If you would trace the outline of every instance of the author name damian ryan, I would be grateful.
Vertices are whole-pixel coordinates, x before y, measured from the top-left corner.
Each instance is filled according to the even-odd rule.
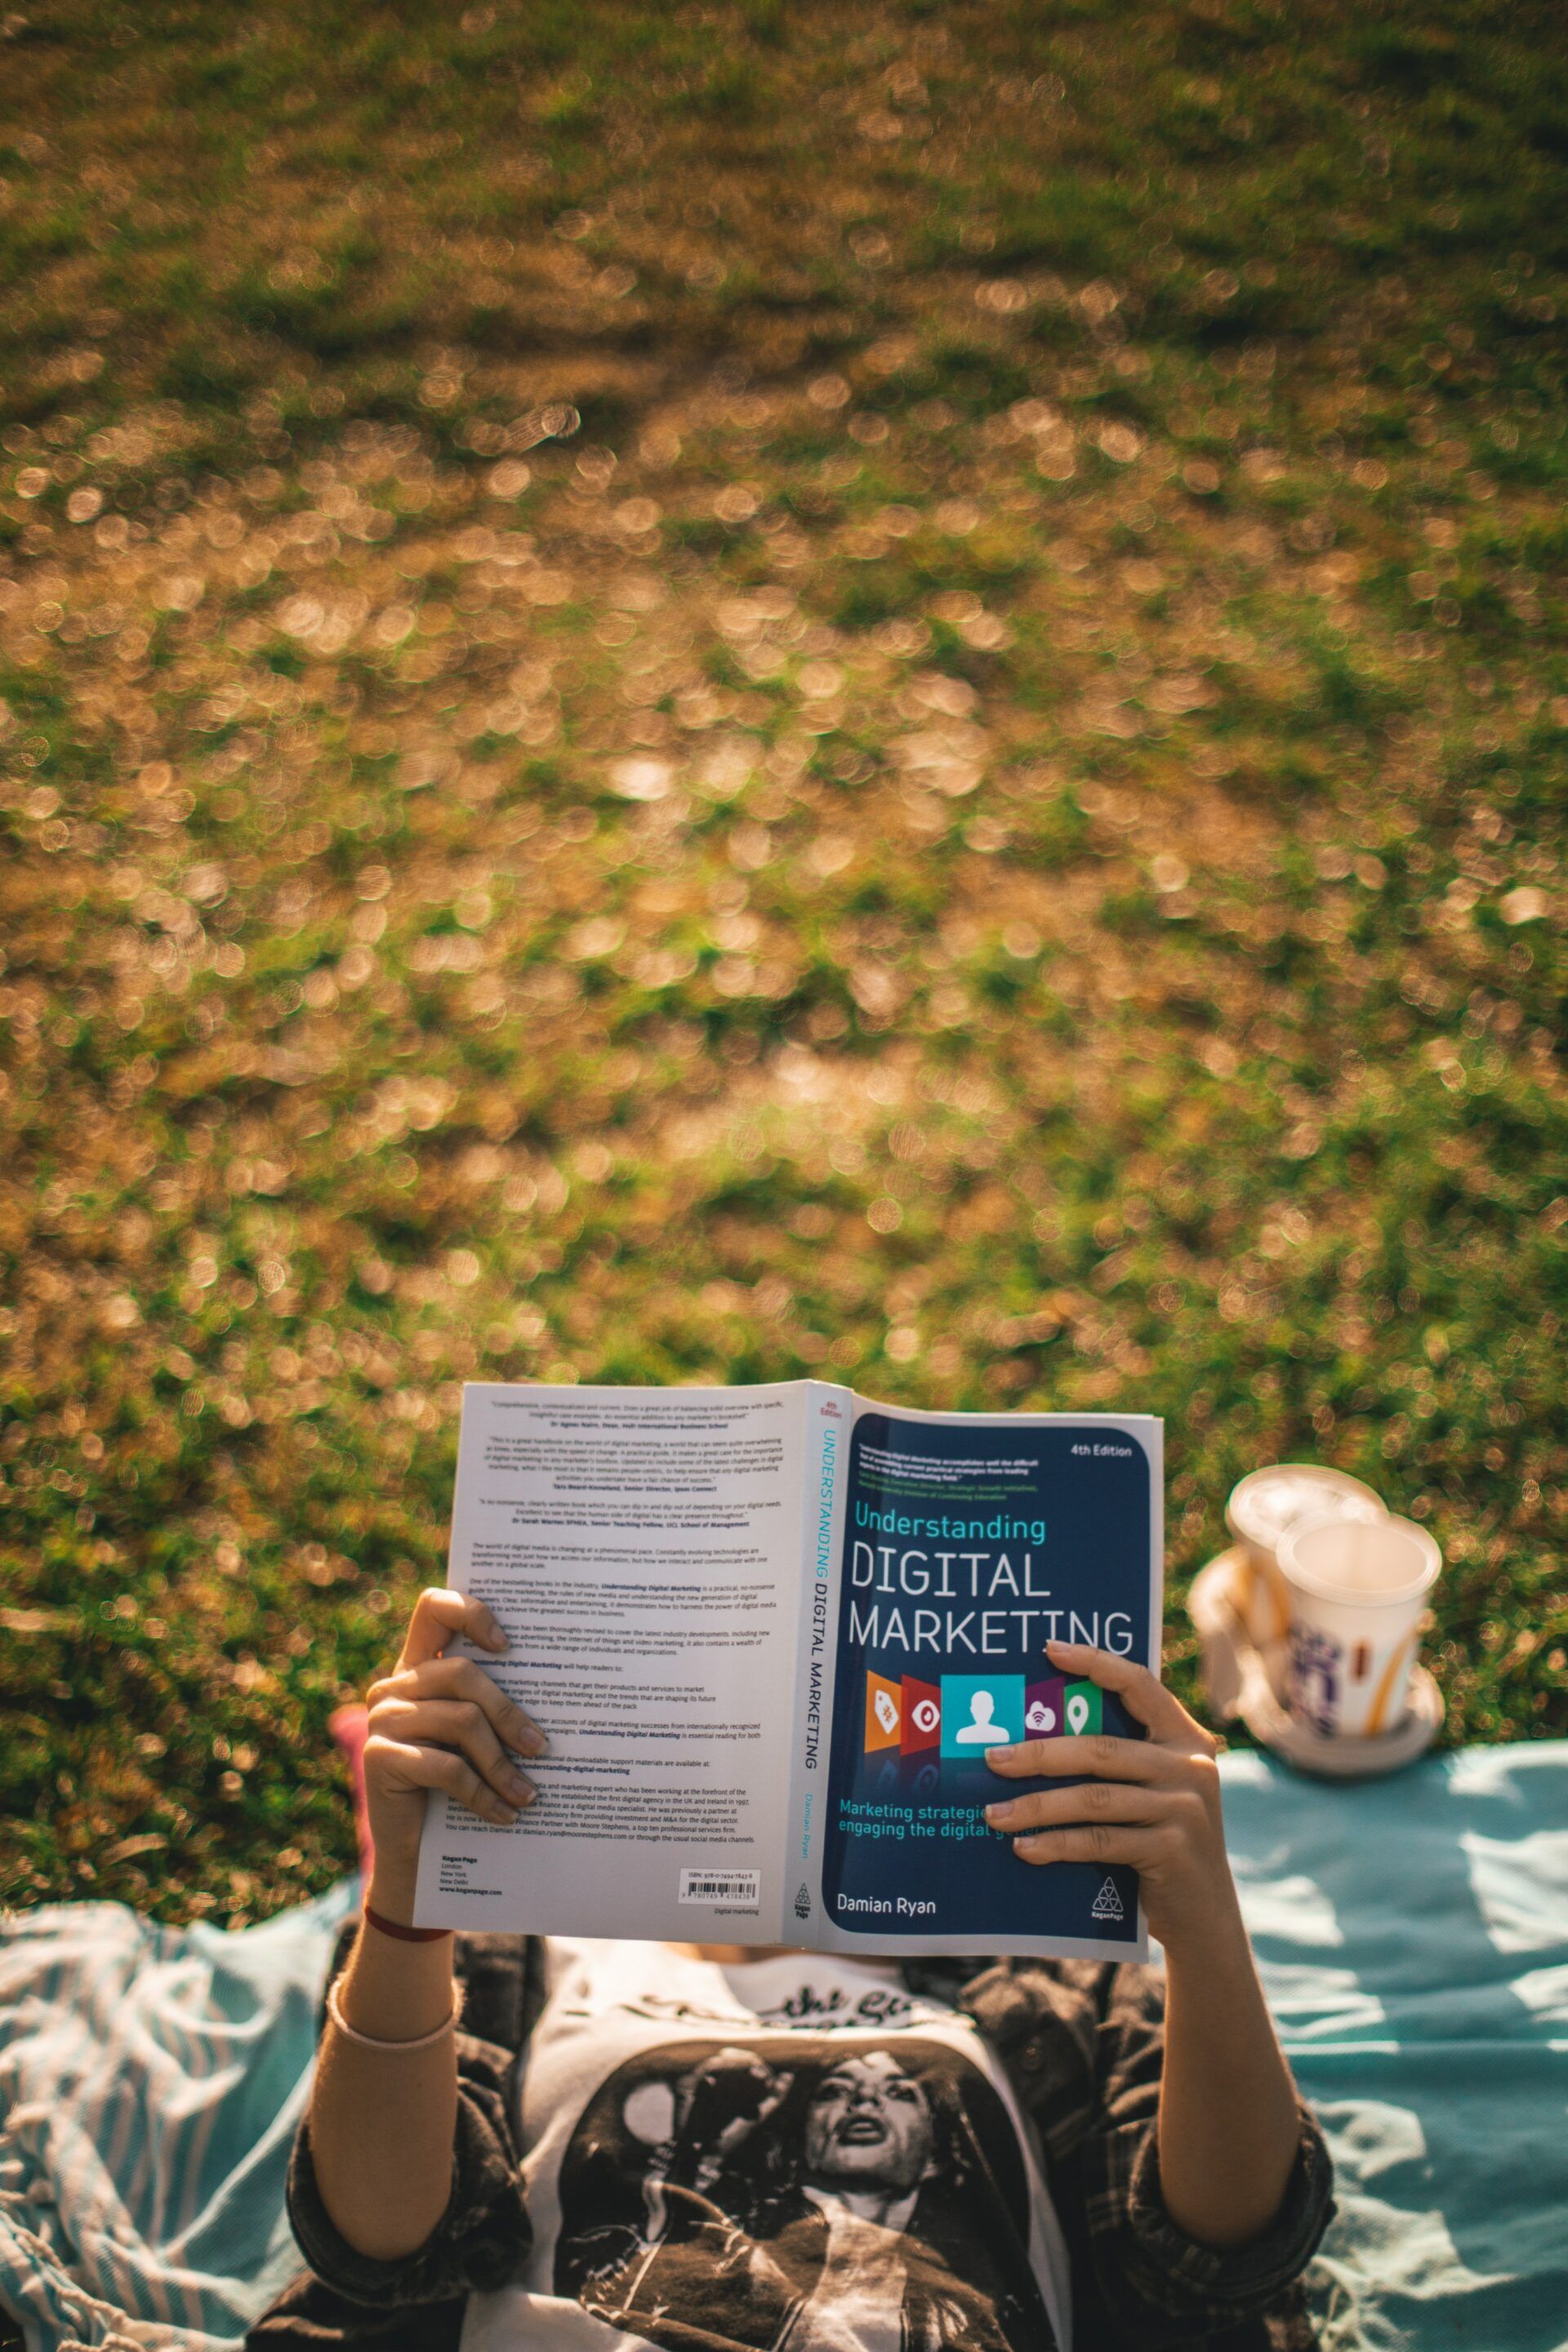
[[[838,1914],[867,1914],[879,1916],[935,1916],[937,1906],[933,1900],[910,1898],[900,1895],[895,1899],[842,1895],[836,1899]]]

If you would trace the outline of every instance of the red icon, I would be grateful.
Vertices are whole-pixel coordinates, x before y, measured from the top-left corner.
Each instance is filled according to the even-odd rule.
[[[942,1714],[939,1685],[905,1676],[903,1683],[903,1712],[901,1750],[906,1755],[937,1748],[940,1744]]]

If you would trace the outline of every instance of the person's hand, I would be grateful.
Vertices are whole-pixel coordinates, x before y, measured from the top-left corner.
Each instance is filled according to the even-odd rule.
[[[543,1733],[475,1661],[443,1654],[458,1634],[499,1655],[508,1647],[506,1635],[487,1606],[449,1590],[432,1587],[418,1596],[395,1667],[370,1687],[368,1735],[363,1753],[367,1802],[375,1856],[371,1896],[374,1907],[395,1918],[409,1916],[427,1791],[439,1790],[489,1822],[510,1824],[536,1794],[533,1783],[516,1767],[515,1755],[538,1756],[546,1746]]]
[[[1052,1642],[1047,1651],[1057,1669],[1111,1691],[1149,1732],[1144,1741],[1095,1734],[1033,1739],[986,1750],[991,1768],[1012,1778],[1091,1775],[1073,1788],[1049,1789],[994,1802],[985,1808],[991,1826],[1013,1834],[1016,1853],[1033,1864],[1071,1861],[1124,1864],[1137,1868],[1150,1929],[1168,1948],[1181,1941],[1200,1942],[1215,1932],[1234,1933],[1240,1915],[1225,1847],[1216,1757],[1220,1746],[1143,1664],[1083,1645]]]

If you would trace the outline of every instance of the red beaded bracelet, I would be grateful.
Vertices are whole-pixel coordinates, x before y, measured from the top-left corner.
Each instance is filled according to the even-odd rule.
[[[385,1936],[399,1940],[414,1943],[422,1943],[439,1939],[453,1933],[448,1929],[416,1927],[393,1921],[382,1916],[367,1903],[362,1906],[363,1918]]]

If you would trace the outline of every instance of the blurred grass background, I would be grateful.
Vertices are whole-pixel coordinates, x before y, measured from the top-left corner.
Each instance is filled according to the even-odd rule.
[[[1551,6],[856,0],[218,5],[61,1],[0,18],[0,971],[3,1862],[10,1901],[89,1893],[238,1924],[328,1883],[353,1850],[326,1717],[381,1661],[416,1585],[439,1574],[462,1378],[742,1381],[823,1372],[922,1405],[1142,1408],[1168,1416],[1172,1675],[1193,1692],[1184,1580],[1216,1549],[1234,1478],[1281,1456],[1340,1464],[1432,1527],[1448,1557],[1431,1647],[1458,1738],[1564,1730],[1567,1301],[1563,334],[1568,292],[1568,60]]]

